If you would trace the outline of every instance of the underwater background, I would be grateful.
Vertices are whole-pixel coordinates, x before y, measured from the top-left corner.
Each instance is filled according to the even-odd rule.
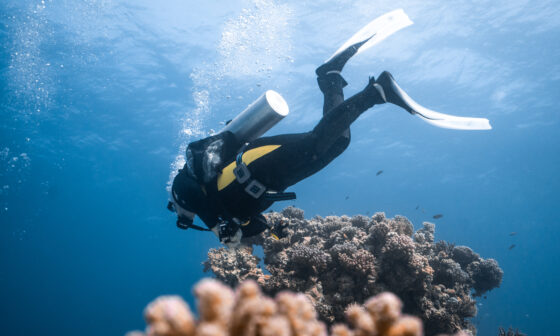
[[[146,304],[160,294],[180,294],[193,304],[190,288],[204,276],[201,264],[209,248],[220,246],[213,234],[176,229],[174,215],[166,210],[168,183],[188,142],[215,132],[267,89],[277,90],[287,101],[292,112],[268,134],[309,131],[322,116],[322,95],[316,84],[314,70],[354,33],[373,18],[401,7],[415,23],[351,60],[344,70],[347,97],[365,87],[368,77],[389,70],[413,99],[439,112],[491,119],[492,131],[457,131],[435,128],[392,105],[375,106],[352,125],[352,142],[347,151],[321,172],[289,189],[298,193],[298,200],[274,204],[273,211],[292,204],[304,210],[306,218],[330,215],[372,215],[376,212],[407,216],[418,230],[424,220],[436,223],[436,238],[468,246],[485,258],[496,258],[504,272],[502,285],[479,300],[477,317],[473,321],[481,335],[496,335],[499,326],[513,326],[530,335],[557,335],[560,294],[559,246],[560,160],[560,2],[516,0],[447,1],[443,0],[361,1],[302,1],[240,0],[215,2],[122,0],[1,0],[0,9],[0,288],[2,335],[118,335],[144,326],[141,313]]]

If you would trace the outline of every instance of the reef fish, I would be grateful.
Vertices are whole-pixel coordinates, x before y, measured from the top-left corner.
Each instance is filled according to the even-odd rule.
[[[437,214],[433,216],[434,219],[438,219],[443,217],[443,214]]]
[[[513,236],[517,234],[517,232],[511,232],[510,231],[509,236]]]
[[[376,174],[376,176],[378,176],[382,174],[383,172],[383,170],[379,170]]]
[[[517,245],[513,244],[507,249],[511,250],[516,247],[516,246]]]

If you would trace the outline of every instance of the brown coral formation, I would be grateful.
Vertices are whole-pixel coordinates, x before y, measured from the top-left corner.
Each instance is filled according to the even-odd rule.
[[[302,210],[290,207],[279,213],[268,213],[266,217],[280,239],[276,239],[266,232],[245,242],[249,247],[253,244],[263,246],[265,270],[258,267],[260,259],[252,253],[252,248],[248,247],[235,250],[214,249],[209,252],[205,267],[230,286],[234,286],[247,279],[254,279],[261,285],[265,293],[273,295],[285,289],[305,293],[311,300],[322,320],[330,324],[344,320],[345,309],[349,304],[365,301],[368,297],[387,291],[395,293],[404,302],[405,312],[423,319],[426,334],[453,333],[463,329],[476,334],[475,328],[467,319],[476,315],[476,302],[473,298],[499,286],[503,273],[495,260],[482,258],[466,246],[456,246],[442,241],[434,242],[435,224],[424,222],[423,227],[415,232],[411,223],[404,217],[386,218],[383,213],[377,213],[370,218],[364,216],[320,217],[305,221]]]
[[[181,298],[174,296],[161,297],[149,304],[145,311],[145,316],[148,326],[145,333],[138,331],[128,333],[126,336],[327,336],[326,325],[317,319],[317,313],[306,295],[289,292],[281,292],[273,299],[263,296],[257,284],[253,281],[245,281],[234,292],[228,287],[215,280],[206,279],[198,283],[194,291],[198,304],[199,317],[197,322],[186,304]],[[336,324],[332,329],[332,336],[364,336],[368,335],[385,336],[422,336],[422,324],[419,319],[401,314],[402,302],[392,293],[382,293],[371,298],[362,306],[354,304],[347,308],[346,314],[351,325]]]

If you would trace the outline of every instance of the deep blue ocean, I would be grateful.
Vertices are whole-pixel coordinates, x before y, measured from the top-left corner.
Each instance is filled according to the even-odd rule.
[[[290,189],[298,193],[298,200],[273,205],[275,211],[292,204],[305,210],[305,217],[383,213],[407,216],[419,229],[424,221],[436,222],[436,238],[471,247],[484,258],[495,258],[504,271],[503,284],[480,299],[475,323],[481,335],[496,335],[499,326],[518,328],[529,335],[557,335],[560,295],[560,221],[558,213],[560,198],[560,1],[494,0],[309,1],[237,0],[227,2],[119,0],[1,0],[0,5],[0,313],[1,335],[123,335],[126,331],[144,328],[142,313],[144,306],[160,294],[180,294],[193,305],[191,287],[204,275],[201,264],[209,248],[221,246],[213,234],[176,229],[174,215],[166,210],[168,195],[166,188],[187,143],[215,132],[267,89],[277,90],[287,101],[292,112],[268,134],[309,131],[321,117],[322,96],[315,81],[314,69],[365,23],[393,9],[403,8],[415,23],[351,60],[344,70],[347,97],[365,87],[368,77],[389,70],[413,99],[434,110],[456,115],[490,118],[492,131],[457,131],[433,127],[392,105],[375,106],[352,125],[352,143],[345,153],[322,171]]]

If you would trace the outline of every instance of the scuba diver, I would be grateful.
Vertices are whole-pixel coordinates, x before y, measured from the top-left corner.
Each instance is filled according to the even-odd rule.
[[[375,105],[389,102],[403,108],[411,114],[421,114],[426,111],[442,115],[424,108],[415,102],[399,87],[390,73],[385,71],[376,79],[372,76],[363,90],[345,100],[343,90],[347,83],[340,73],[348,61],[369,38],[347,48],[316,69],[318,85],[324,96],[323,117],[310,132],[295,134],[286,134],[250,139],[242,134],[243,127],[227,127],[235,123],[236,119],[226,126],[222,132],[189,144],[186,151],[186,163],[173,180],[168,209],[177,213],[177,227],[184,229],[192,228],[197,230],[212,231],[219,237],[220,241],[229,247],[237,246],[242,238],[256,235],[270,228],[262,213],[276,201],[295,199],[295,193],[284,191],[289,187],[321,170],[346,149],[351,141],[350,125],[363,113]],[[275,97],[273,91],[267,91],[266,96],[278,110],[288,109],[281,96]],[[195,216],[199,217],[208,228],[192,224]],[[255,123],[254,117],[244,119],[248,123]],[[435,122],[433,118],[423,116],[429,122]]]

